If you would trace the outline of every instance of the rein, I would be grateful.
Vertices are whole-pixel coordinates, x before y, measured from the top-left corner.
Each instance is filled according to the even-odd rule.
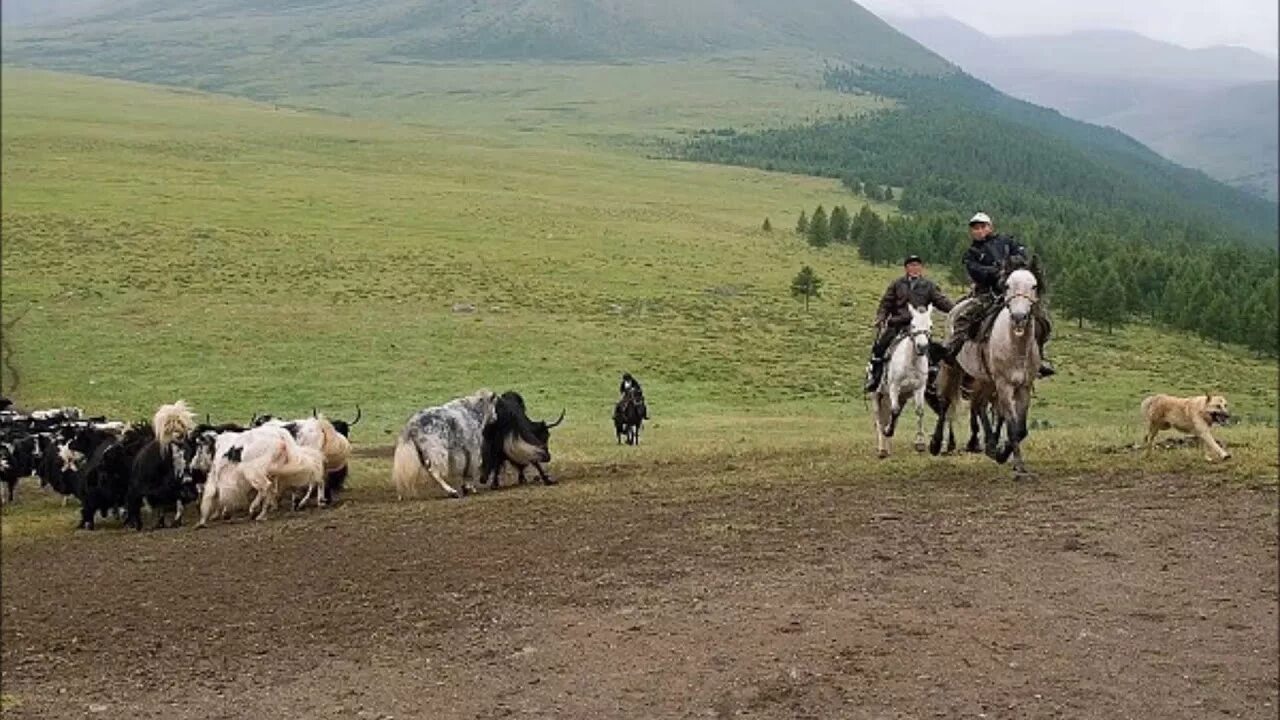
[[[1007,308],[1012,301],[1020,298],[1028,300],[1032,305],[1036,305],[1039,303],[1039,299],[1035,293],[1021,292],[1010,294],[1004,298],[1003,306]]]

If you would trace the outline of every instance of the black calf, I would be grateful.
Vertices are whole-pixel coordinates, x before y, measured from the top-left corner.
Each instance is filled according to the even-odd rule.
[[[81,503],[81,517],[78,528],[94,530],[94,516],[100,514],[105,518],[108,513],[124,505],[127,497],[131,459],[125,447],[113,434],[90,428],[78,434],[67,447],[79,454],[69,467],[64,463],[62,471],[75,470],[74,493]]]
[[[523,398],[517,392],[509,391],[501,395],[496,406],[495,420],[484,428],[482,448],[482,482],[498,488],[503,467],[508,461],[518,469],[518,483],[526,483],[524,469],[532,464],[544,484],[550,485],[555,483],[541,464],[551,461],[551,456],[548,447],[550,430],[563,422],[564,412],[553,424],[542,421],[535,422],[529,419]]]
[[[184,471],[194,452],[201,436],[194,433],[185,442],[163,445],[156,439],[152,428],[148,426],[136,434],[131,443],[132,452],[131,477],[129,481],[126,509],[126,524],[138,530],[142,529],[141,509],[144,503],[150,507],[155,518],[155,528],[165,527],[166,514],[174,514],[174,526],[181,523],[177,507],[179,503],[192,503],[198,498],[198,477]]]

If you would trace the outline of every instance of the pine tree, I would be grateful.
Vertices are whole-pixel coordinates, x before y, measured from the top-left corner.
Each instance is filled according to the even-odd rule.
[[[772,233],[772,226],[769,218],[766,216],[762,225],[762,231],[768,233]]]
[[[848,243],[849,237],[851,219],[845,206],[836,206],[831,213],[830,222],[830,230],[832,241],[838,243]]]
[[[859,253],[864,259],[873,264],[882,264],[889,260],[893,253],[887,239],[886,226],[883,220],[868,206],[864,206],[855,220],[858,227],[858,235]]]
[[[1257,333],[1259,338],[1258,345],[1265,354],[1274,357],[1280,354],[1280,272],[1275,272],[1265,284],[1261,299]]]
[[[875,221],[878,217],[869,205],[864,204],[855,217],[851,220],[850,235],[851,241],[860,244],[865,240],[867,236],[873,233],[876,225]]]
[[[831,240],[831,230],[824,207],[820,205],[815,210],[809,222],[807,236],[810,244],[816,247],[823,247],[830,244]]]
[[[1220,347],[1223,337],[1230,332],[1231,321],[1226,295],[1220,292],[1215,294],[1211,300],[1202,306],[1198,325],[1195,329],[1202,337],[1213,340]]]
[[[891,201],[895,198],[891,186],[886,185],[884,190],[883,197],[884,201]]]
[[[1092,297],[1090,318],[1096,323],[1106,327],[1108,334],[1125,319],[1125,290],[1114,267],[1109,267],[1099,278],[1095,288],[1091,292]]]
[[[802,210],[796,226],[796,233],[800,235],[805,235],[808,228],[808,220],[805,211]]]
[[[1175,296],[1178,303],[1178,313],[1173,322],[1175,327],[1193,333],[1199,333],[1204,315],[1205,304],[1211,295],[1210,287],[1206,281],[1201,280],[1193,286],[1187,285],[1178,288]]]
[[[808,312],[810,298],[820,298],[821,287],[823,282],[809,265],[805,265],[793,280],[790,289],[793,298],[803,298],[805,305],[805,311]]]
[[[1090,314],[1090,298],[1087,293],[1085,275],[1079,267],[1071,267],[1057,282],[1053,298],[1055,307],[1062,311],[1066,319],[1074,319],[1078,321],[1078,326],[1083,329],[1086,316]]]

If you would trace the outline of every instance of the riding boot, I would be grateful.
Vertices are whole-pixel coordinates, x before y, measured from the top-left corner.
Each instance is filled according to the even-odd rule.
[[[1038,378],[1046,378],[1055,375],[1056,371],[1052,363],[1045,354],[1044,343],[1040,343],[1040,366],[1038,372]]]
[[[867,367],[867,380],[864,386],[864,393],[872,392],[878,389],[881,378],[884,362],[883,358],[877,357],[873,357],[870,361]]]
[[[943,348],[944,354],[942,360],[945,362],[954,364],[958,355],[962,348],[967,338],[967,330],[962,330],[958,322],[956,330],[943,344]]]
[[[1050,336],[1052,329],[1049,319],[1038,307],[1034,312],[1037,325],[1036,334],[1041,360],[1038,377],[1045,378],[1055,375],[1056,371],[1052,363],[1047,357],[1045,348]]]

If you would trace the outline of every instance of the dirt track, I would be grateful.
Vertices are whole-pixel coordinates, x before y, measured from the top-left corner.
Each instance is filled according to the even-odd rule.
[[[3,686],[7,718],[498,718],[512,716],[572,718],[760,717],[775,718],[1138,718],[1275,717],[1277,698],[1277,499],[1275,491],[1180,478],[1045,480],[1032,484],[940,484],[912,491],[890,481],[748,485],[668,500],[619,476],[612,491],[565,501],[573,486],[520,488],[461,501],[427,500],[397,504],[374,492],[334,509],[272,520],[138,535],[108,531],[16,547],[3,560]]]

